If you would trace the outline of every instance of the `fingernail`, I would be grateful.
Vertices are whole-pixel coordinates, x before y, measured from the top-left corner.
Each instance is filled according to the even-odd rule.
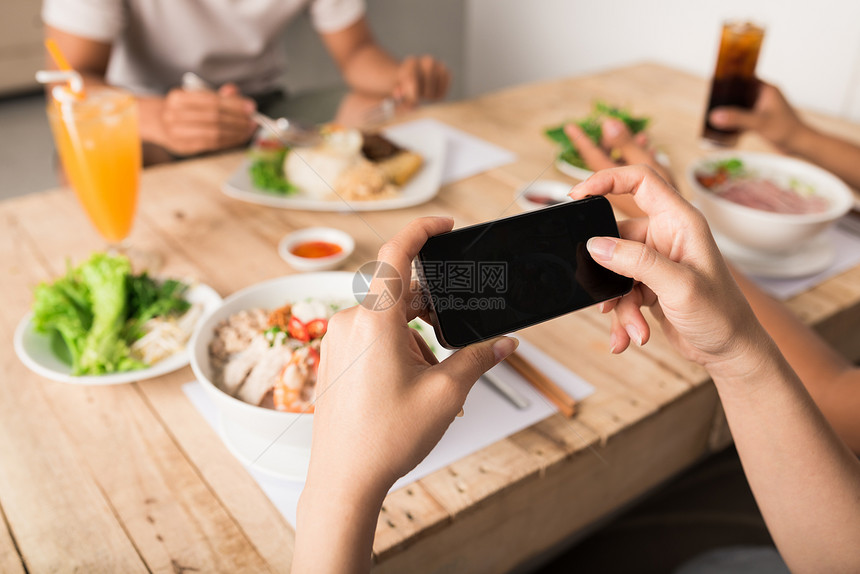
[[[631,324],[626,326],[626,330],[632,341],[638,346],[642,347],[642,335],[637,326]]]
[[[612,354],[616,354],[617,342],[617,337],[616,335],[613,331],[610,335],[610,353]]]
[[[612,259],[616,245],[616,241],[614,239],[606,237],[593,237],[587,241],[586,246],[589,252],[595,260],[604,261],[609,261]]]
[[[503,337],[494,343],[492,348],[497,363],[502,361],[508,356],[515,351],[519,343],[518,339],[511,337]]]
[[[568,196],[573,197],[575,193],[578,190],[585,184],[587,180],[585,180],[578,183],[572,187],[568,194]]]
[[[244,110],[248,113],[253,113],[256,109],[256,105],[254,102],[250,101],[249,102],[245,102],[244,106]]]
[[[711,123],[717,124],[721,124],[725,122],[727,118],[727,114],[724,111],[716,110],[710,113],[709,119],[710,119]]]
[[[437,219],[452,223],[454,222],[454,217],[452,216],[435,216]]]
[[[613,138],[618,136],[621,134],[622,126],[621,122],[609,120],[606,120],[603,124],[602,128],[604,137]]]

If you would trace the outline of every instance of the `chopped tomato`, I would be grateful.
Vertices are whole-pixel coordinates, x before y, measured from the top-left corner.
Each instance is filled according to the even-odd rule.
[[[326,333],[327,329],[327,319],[315,319],[308,322],[306,326],[308,332],[311,339],[315,339],[320,338]]]
[[[311,369],[315,375],[318,371],[320,360],[320,352],[310,346],[308,349],[307,362],[308,365]]]
[[[711,189],[717,185],[724,183],[729,178],[729,174],[723,169],[721,168],[711,174],[705,173],[696,173],[695,176],[699,183],[704,187],[708,189]]]
[[[290,336],[302,342],[310,342],[310,337],[307,326],[294,316],[292,316],[289,321],[287,330]]]
[[[279,150],[284,149],[285,146],[279,140],[263,137],[256,140],[255,144],[259,149],[264,150],[271,150],[275,151]]]

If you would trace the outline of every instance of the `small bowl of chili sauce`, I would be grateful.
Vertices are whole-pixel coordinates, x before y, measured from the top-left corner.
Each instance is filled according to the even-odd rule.
[[[571,184],[550,180],[543,180],[539,179],[532,182],[528,185],[517,190],[515,194],[515,201],[523,210],[530,211],[567,202],[572,201],[568,194],[572,188]]]
[[[319,227],[312,227],[303,229],[289,234],[282,238],[278,246],[279,255],[292,267],[299,271],[320,271],[334,269],[340,266],[351,254],[355,247],[355,242],[349,234],[335,228]]]

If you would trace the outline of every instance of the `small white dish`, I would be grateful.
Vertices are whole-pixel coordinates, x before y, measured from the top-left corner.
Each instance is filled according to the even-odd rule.
[[[562,203],[573,201],[568,195],[572,188],[570,184],[551,180],[536,180],[519,189],[515,193],[515,199],[517,204],[526,211],[530,211]]]
[[[90,375],[76,376],[71,374],[71,366],[59,359],[51,348],[51,336],[35,332],[32,322],[32,313],[28,313],[20,322],[14,334],[14,349],[19,358],[31,371],[50,380],[77,385],[108,385],[128,383],[156,377],[172,372],[188,365],[190,359],[189,342],[184,349],[168,357],[145,369],[102,375]],[[201,303],[203,307],[202,317],[221,305],[222,299],[210,286],[199,284],[189,290],[187,300],[192,303]]]
[[[325,227],[313,227],[303,229],[289,234],[282,238],[278,246],[278,253],[290,266],[299,271],[305,271],[309,272],[330,270],[338,267],[351,255],[355,247],[355,242],[350,235],[338,229]],[[341,248],[340,252],[329,256],[313,258],[298,256],[291,251],[301,243],[319,241],[336,244]]]

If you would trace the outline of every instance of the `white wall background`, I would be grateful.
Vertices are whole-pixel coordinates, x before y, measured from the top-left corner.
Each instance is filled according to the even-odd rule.
[[[671,65],[702,76],[711,76],[716,59],[721,21],[730,18],[748,18],[765,24],[766,32],[757,75],[779,85],[792,102],[800,106],[860,121],[860,0],[650,0],[466,0],[465,61],[465,94],[474,95],[519,83],[590,73],[646,60]]]

